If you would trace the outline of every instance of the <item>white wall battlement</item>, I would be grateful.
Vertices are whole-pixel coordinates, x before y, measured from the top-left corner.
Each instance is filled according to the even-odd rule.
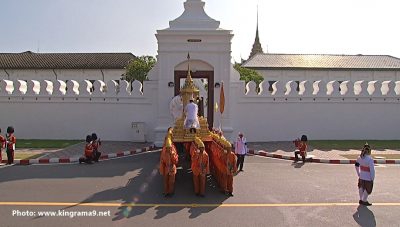
[[[391,96],[395,97],[400,95],[400,81],[358,81],[341,81],[343,82],[335,81],[305,81],[307,80],[298,82],[292,81],[277,81],[272,84],[272,91],[270,91],[270,86],[268,81],[264,81],[257,87],[256,83],[252,81],[248,82],[245,86],[245,93],[242,92],[243,96],[263,96],[267,97],[274,96],[272,97],[280,96],[295,97],[293,96],[305,97],[309,96],[322,97],[328,96],[337,97],[355,96],[362,97],[387,97]]]
[[[297,84],[293,81],[278,81],[271,85],[267,82],[261,83],[258,89],[254,82],[246,83],[242,81],[231,84],[231,88],[237,92],[229,97],[234,120],[233,127],[235,136],[239,131],[243,132],[249,141],[290,141],[304,134],[308,135],[311,141],[324,139],[333,140],[352,140],[359,139],[363,140],[374,139],[387,140],[392,139],[399,140],[400,136],[397,122],[400,122],[400,81],[375,81],[344,81],[340,83],[336,81],[301,81]]]
[[[15,127],[18,138],[24,139],[84,139],[86,135],[96,131],[103,140],[128,141],[132,140],[136,131],[133,127],[133,122],[142,122],[146,125],[144,133],[146,141],[153,141],[154,134],[153,132],[156,106],[154,93],[156,89],[154,83],[146,81],[143,95],[141,82],[135,81],[131,84],[123,80],[119,84],[115,81],[104,82],[97,79],[93,84],[87,80],[79,82],[72,80],[67,81],[57,80],[53,81],[47,80],[14,80],[0,80],[0,129],[11,125]]]
[[[123,80],[119,82],[112,80],[106,83],[100,80],[97,80],[93,83],[88,80],[79,81],[71,80],[66,81],[58,80],[50,81],[52,80],[20,80],[0,80],[0,96],[60,96],[103,97],[143,97],[144,95],[142,91],[143,86],[141,82],[137,81],[133,81],[132,83]]]
[[[269,91],[269,86],[261,82],[258,93],[254,82],[230,82],[231,95],[226,94],[226,107],[229,111],[221,118],[224,128],[228,116],[232,121],[233,134],[229,139],[234,140],[238,131],[244,132],[249,141],[270,141],[291,140],[302,134],[307,134],[312,139],[400,139],[396,122],[400,122],[400,81],[344,81],[340,83],[336,81],[302,81],[298,83],[291,81],[274,83],[272,92]],[[36,139],[83,139],[86,134],[96,132],[105,140],[132,141],[134,131],[132,127],[132,122],[145,122],[145,137],[147,141],[156,141],[157,114],[162,111],[166,117],[170,115],[168,109],[159,108],[159,84],[156,80],[144,82],[143,95],[141,83],[136,81],[131,84],[125,81],[118,83],[114,81],[83,81],[18,80],[0,80],[0,128],[13,125],[19,138]],[[217,88],[215,98],[220,96]],[[220,117],[218,112],[215,117]]]

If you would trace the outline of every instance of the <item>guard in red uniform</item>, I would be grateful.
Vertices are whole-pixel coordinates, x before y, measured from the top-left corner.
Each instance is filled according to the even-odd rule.
[[[93,152],[92,139],[90,135],[87,135],[86,138],[85,152],[84,155],[86,157],[82,157],[79,159],[79,163],[80,163],[84,162],[88,164],[92,164],[93,156]]]
[[[163,175],[164,181],[164,195],[165,197],[172,196],[174,193],[175,176],[177,172],[176,166],[178,163],[178,156],[170,138],[168,138],[165,142],[163,149],[164,150],[161,154],[160,161],[160,174]]]
[[[293,141],[295,145],[298,150],[299,151],[295,151],[295,160],[293,161],[297,162],[298,160],[298,154],[300,154],[302,158],[303,164],[306,160],[307,152],[307,146],[308,148],[307,142],[308,140],[306,135],[302,135],[301,140],[297,139],[294,141]]]
[[[93,133],[91,137],[92,137],[93,154],[93,160],[96,162],[98,162],[101,155],[101,151],[100,153],[98,150],[101,145],[101,143],[100,139],[97,138],[97,134],[95,133]]]
[[[14,128],[11,126],[10,125],[7,129],[6,140],[6,146],[7,160],[8,158],[7,163],[8,165],[13,163],[14,161],[14,154],[16,141],[16,137],[14,135]]]
[[[5,147],[6,139],[0,134],[0,165],[2,162],[2,148]],[[0,129],[0,133],[1,133],[1,127]]]

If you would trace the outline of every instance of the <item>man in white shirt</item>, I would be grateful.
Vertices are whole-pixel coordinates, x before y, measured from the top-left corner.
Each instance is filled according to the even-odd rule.
[[[184,124],[185,128],[190,128],[191,130],[194,129],[194,132],[196,128],[200,128],[200,126],[198,118],[198,108],[197,104],[194,103],[193,99],[190,99],[190,102],[186,105],[185,110],[186,119]]]
[[[238,137],[235,143],[235,153],[238,157],[237,164],[237,168],[239,168],[239,171],[243,171],[243,167],[244,159],[247,153],[247,142],[245,137],[243,137],[243,133],[240,132]],[[240,169],[239,167],[240,165]]]

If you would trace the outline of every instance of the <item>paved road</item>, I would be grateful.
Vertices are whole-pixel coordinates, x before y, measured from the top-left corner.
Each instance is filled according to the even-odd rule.
[[[255,156],[246,158],[244,171],[234,178],[234,197],[228,198],[218,192],[211,178],[208,182],[206,199],[195,197],[192,192],[191,178],[187,171],[181,170],[177,177],[176,197],[166,199],[161,195],[162,187],[161,178],[157,171],[159,152],[141,154],[131,157],[107,161],[91,165],[79,165],[75,164],[61,165],[0,167],[0,208],[1,226],[166,226],[314,226],[400,226],[398,215],[400,211],[400,180],[397,176],[400,170],[400,165],[377,166],[377,177],[373,195],[370,200],[375,205],[369,208],[357,206],[358,197],[354,167],[350,165],[331,165],[310,163],[294,165],[288,161],[271,159]],[[101,213],[103,217],[71,217],[81,211]],[[53,211],[63,217],[37,217],[39,211]],[[35,212],[34,216],[22,217],[14,213],[26,211]],[[137,203],[136,207],[121,205],[121,203]],[[37,202],[29,205],[25,202]]]

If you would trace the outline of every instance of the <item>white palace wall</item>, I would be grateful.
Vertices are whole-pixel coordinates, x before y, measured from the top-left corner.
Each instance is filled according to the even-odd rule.
[[[244,132],[249,141],[283,141],[292,140],[302,134],[307,134],[311,140],[322,139],[400,139],[399,127],[400,117],[400,81],[345,81],[340,84],[336,81],[318,82],[301,81],[298,92],[296,82],[276,82],[271,93],[268,83],[262,83],[257,90],[254,81],[245,85],[243,81],[233,81],[224,85],[232,92],[225,93],[228,116],[222,115],[222,129],[226,126],[225,119],[229,118],[234,132],[226,134],[232,142],[239,131]],[[134,133],[132,122],[145,122],[145,139],[154,143],[157,124],[158,111],[163,111],[169,114],[169,109],[160,109],[158,105],[159,93],[157,81],[146,81],[142,93],[142,84],[136,81],[131,84],[122,80],[119,85],[114,81],[110,81],[106,84],[98,80],[92,85],[88,80],[79,82],[71,80],[66,83],[60,80],[56,81],[44,80],[40,81],[30,80],[26,82],[22,80],[13,81],[7,80],[0,80],[0,126],[4,131],[9,124],[15,126],[17,138],[32,139],[84,139],[85,135],[94,132],[98,133],[103,140],[131,141]],[[219,89],[215,89],[215,101],[219,102]],[[219,119],[218,112],[215,117]]]
[[[297,85],[294,81],[284,82],[277,82],[273,86],[274,90],[269,92],[267,83],[260,84],[260,92],[256,92],[256,86],[255,82],[250,82],[245,86],[244,82],[232,83],[230,87],[236,89],[236,94],[231,97],[232,101],[235,135],[240,131],[244,133],[249,141],[290,141],[304,134],[308,135],[311,140],[368,139],[379,139],[383,140],[400,139],[399,127],[400,117],[400,81],[359,81],[355,82],[345,81],[340,84],[336,81],[325,82],[321,81],[314,82],[304,81],[300,82],[300,90],[296,90]]]
[[[113,81],[107,82],[107,90],[103,81],[95,81],[93,85],[88,81],[79,82],[71,80],[66,83],[60,80],[56,81],[18,81],[0,80],[0,126],[4,132],[7,126],[11,125],[15,127],[17,138],[34,139],[84,139],[86,135],[95,132],[104,140],[125,141],[131,141],[134,133],[132,122],[145,122],[145,139],[152,142],[155,114],[155,107],[152,101],[155,88],[149,83],[145,83],[144,89],[145,93],[141,92],[142,84],[136,81],[131,84],[122,80],[119,85]]]

